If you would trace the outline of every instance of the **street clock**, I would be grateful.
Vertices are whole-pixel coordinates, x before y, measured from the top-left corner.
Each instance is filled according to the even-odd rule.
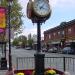
[[[41,17],[45,17],[50,14],[51,11],[50,6],[47,0],[34,0],[33,4],[33,8],[35,15]]]

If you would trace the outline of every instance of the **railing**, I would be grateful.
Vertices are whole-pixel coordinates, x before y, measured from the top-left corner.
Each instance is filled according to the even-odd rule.
[[[62,71],[66,71],[73,72],[75,73],[75,58],[73,57],[45,57],[44,60],[45,58],[44,62],[45,60],[45,68],[52,68],[57,69]],[[16,63],[17,61],[16,66],[17,64],[16,69],[19,70],[22,69],[20,70],[27,69],[34,69],[35,67],[35,62],[34,57],[17,57]]]
[[[21,70],[26,69],[34,69],[35,65],[34,64],[35,62],[34,57],[17,57],[16,63],[17,61],[16,68],[18,70],[20,70],[23,69]]]
[[[45,60],[45,67],[47,68],[48,67],[57,69],[63,71],[75,72],[75,58],[69,57],[46,57]]]

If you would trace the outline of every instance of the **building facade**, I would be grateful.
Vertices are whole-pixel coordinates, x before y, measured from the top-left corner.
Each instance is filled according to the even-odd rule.
[[[63,46],[69,45],[73,43],[74,45],[75,41],[75,19],[73,20],[72,20],[68,22],[63,22],[58,26],[45,31],[44,32],[44,41],[45,45],[50,44],[48,45],[52,46],[50,45],[55,46],[61,47],[59,46],[65,45]]]

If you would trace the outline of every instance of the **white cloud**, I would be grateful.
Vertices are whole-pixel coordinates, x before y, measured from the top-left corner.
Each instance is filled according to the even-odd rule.
[[[35,32],[37,32],[36,28],[32,28],[32,29],[25,28],[25,29],[22,34],[26,35],[27,37],[29,33],[30,34],[31,32],[32,36],[34,34],[38,34]]]
[[[27,4],[29,0],[19,0],[19,2],[21,5],[23,9],[22,8],[22,12],[24,13],[25,16],[26,14],[26,10]]]
[[[63,7],[75,7],[75,0],[51,0],[52,4],[52,6],[54,6],[55,7],[56,6],[61,7],[65,8]]]
[[[29,29],[27,28],[24,30],[22,34],[26,36],[29,36],[27,35],[31,33],[32,35],[37,34],[37,27],[35,28]],[[41,28],[41,35],[43,38],[43,34],[46,29],[45,28]]]
[[[57,5],[58,1],[59,0],[49,0],[49,5],[50,3],[51,7],[55,7]]]

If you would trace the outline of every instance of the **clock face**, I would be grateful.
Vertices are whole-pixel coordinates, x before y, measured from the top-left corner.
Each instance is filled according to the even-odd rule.
[[[50,7],[48,2],[44,0],[37,0],[39,1],[35,1],[33,4],[33,8],[36,15],[39,16],[43,17],[47,16],[50,12]]]

